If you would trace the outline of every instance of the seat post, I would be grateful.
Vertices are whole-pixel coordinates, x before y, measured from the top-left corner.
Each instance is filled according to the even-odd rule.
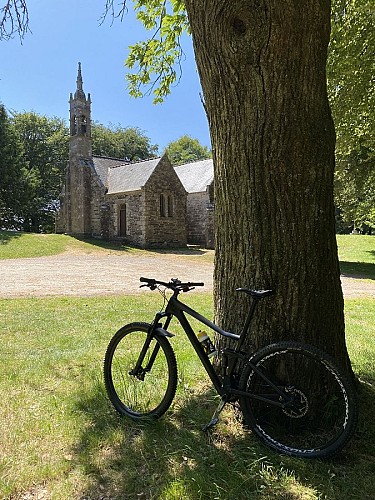
[[[252,297],[252,302],[249,309],[239,340],[237,345],[235,351],[238,352],[240,351],[247,335],[248,330],[255,311],[257,305],[260,299],[259,297],[253,296]]]

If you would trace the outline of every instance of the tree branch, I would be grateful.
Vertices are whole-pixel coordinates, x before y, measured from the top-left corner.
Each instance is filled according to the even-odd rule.
[[[4,6],[0,8],[0,40],[10,40],[17,32],[21,41],[29,30],[29,18],[26,0],[7,0]]]
[[[100,24],[104,24],[103,23],[108,16],[112,17],[111,26],[116,18],[120,18],[120,21],[122,21],[124,16],[128,11],[128,9],[126,4],[127,0],[121,0],[121,1],[118,5],[118,12],[114,5],[114,0],[106,0],[104,12],[100,18]]]

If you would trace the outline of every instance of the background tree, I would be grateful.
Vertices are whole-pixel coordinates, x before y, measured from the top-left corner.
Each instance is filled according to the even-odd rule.
[[[354,229],[369,233],[375,228],[375,175],[374,152],[369,148],[360,145],[349,154],[337,158],[337,169],[335,175],[336,204],[339,209],[338,228],[343,232],[347,232]]]
[[[23,148],[12,126],[9,118],[3,105],[0,104],[0,227],[10,229],[16,228],[19,223],[17,215],[18,215],[24,194],[27,187],[27,172],[23,158]]]
[[[22,222],[22,230],[35,232],[44,231],[53,231],[56,206],[68,157],[68,143],[69,133],[64,121],[58,118],[50,118],[31,112],[13,114],[12,122],[15,132],[23,145],[23,162],[27,180],[27,187],[24,192],[18,216]]]
[[[92,149],[94,155],[105,156],[133,161],[143,160],[153,158],[157,155],[158,149],[157,145],[151,144],[151,140],[137,127],[128,127],[124,128],[119,125],[115,126],[111,124],[107,127],[95,121],[92,125]]]
[[[207,147],[200,144],[199,140],[191,137],[186,134],[175,141],[169,143],[164,151],[167,153],[170,160],[173,165],[179,165],[196,161],[206,159],[212,157],[211,151]]]
[[[7,117],[4,107],[0,106],[1,130],[0,147],[1,151],[0,168],[1,181],[0,192],[0,216],[3,227],[9,227],[31,232],[53,232],[57,204],[68,159],[69,143],[69,132],[63,120],[39,115],[33,112],[14,113],[11,119]],[[92,128],[93,154],[135,161],[155,157],[158,148],[138,128],[115,126],[106,127],[95,122]]]
[[[375,228],[374,210],[375,188],[374,180],[375,156],[373,137],[375,103],[374,98],[374,79],[375,33],[373,28],[375,20],[373,2],[369,0],[334,0],[332,6],[332,30],[327,69],[329,95],[335,123],[337,136],[336,151],[336,174],[335,179],[336,201],[343,219],[351,226],[362,228],[371,227]]]

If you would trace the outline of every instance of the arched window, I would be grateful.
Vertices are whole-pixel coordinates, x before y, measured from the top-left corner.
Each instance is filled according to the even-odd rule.
[[[86,135],[87,129],[87,125],[86,118],[87,117],[83,116],[81,118],[81,135]]]

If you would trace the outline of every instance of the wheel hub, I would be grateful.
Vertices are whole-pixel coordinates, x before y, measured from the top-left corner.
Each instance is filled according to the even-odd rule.
[[[288,397],[288,401],[283,408],[283,413],[292,418],[301,418],[306,415],[309,408],[308,400],[305,394],[300,390],[294,387],[285,387],[284,390]]]

